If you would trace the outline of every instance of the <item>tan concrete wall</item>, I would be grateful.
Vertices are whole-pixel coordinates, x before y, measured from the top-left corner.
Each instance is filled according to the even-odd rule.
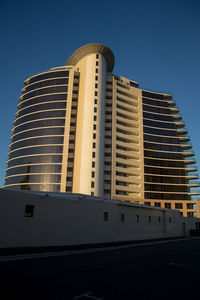
[[[23,247],[69,245],[76,245],[92,243],[99,243],[114,242],[179,236],[183,236],[183,222],[186,223],[186,233],[195,226],[196,219],[190,219],[189,224],[185,218],[181,218],[178,211],[158,209],[129,203],[124,203],[120,201],[111,201],[100,198],[85,197],[87,195],[64,194],[60,194],[40,192],[34,194],[30,192],[18,192],[2,189],[0,192],[0,248],[11,247]],[[34,205],[34,213],[33,217],[25,217],[25,204]],[[104,213],[108,212],[108,220],[104,221]],[[121,222],[121,215],[124,214],[124,222]],[[151,216],[151,222],[148,221]],[[139,222],[136,221],[139,217]]]

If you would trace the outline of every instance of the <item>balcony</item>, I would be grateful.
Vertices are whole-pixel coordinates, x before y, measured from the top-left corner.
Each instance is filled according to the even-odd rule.
[[[177,132],[180,134],[188,134],[188,130],[185,128],[181,129],[177,129]]]
[[[171,116],[176,120],[182,120],[182,116],[177,114],[177,115],[172,114]]]
[[[185,123],[183,122],[175,122],[176,127],[179,128],[185,127]]]

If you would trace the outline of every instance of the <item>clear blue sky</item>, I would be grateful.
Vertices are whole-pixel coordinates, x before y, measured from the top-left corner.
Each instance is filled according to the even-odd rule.
[[[1,33],[0,60],[1,103],[0,132],[0,187],[3,183],[4,171],[6,164],[9,140],[13,125],[14,115],[23,84],[24,79],[35,73],[54,67],[64,65],[70,55],[78,48],[87,43],[102,43],[111,48],[115,56],[115,62],[114,73],[137,81],[141,87],[154,90],[171,92],[179,108],[187,127],[196,155],[198,166],[200,166],[200,141],[199,137],[200,113],[200,95],[199,91],[200,71],[200,2],[196,0],[172,0],[164,1],[160,0],[120,1],[70,1],[66,0],[32,1],[10,1],[2,0],[0,6],[0,29]]]

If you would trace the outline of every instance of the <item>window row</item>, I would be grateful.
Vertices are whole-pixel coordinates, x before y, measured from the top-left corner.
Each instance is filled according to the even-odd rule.
[[[185,168],[185,163],[181,161],[175,161],[167,160],[163,160],[159,159],[159,160],[147,158],[144,158],[144,164],[147,165],[164,167],[168,168],[173,167]]]
[[[178,135],[177,131],[171,130],[160,129],[143,126],[145,127],[143,127],[144,133],[148,133],[154,135],[169,136],[178,136]]]
[[[60,77],[68,77],[69,75],[69,71],[65,71],[61,70],[63,71],[52,71],[45,73],[39,74],[29,79],[29,84],[31,84],[38,81],[51,78]]]
[[[144,149],[151,149],[157,151],[162,151],[177,152],[182,152],[182,148],[179,146],[167,145],[163,144],[159,144],[147,142],[144,142]]]
[[[144,169],[144,173],[147,174],[151,174],[164,175],[168,175],[183,176],[187,176],[188,174],[186,170],[184,169],[174,169],[162,168],[154,167],[150,166],[152,167],[145,166]]]
[[[40,191],[56,192],[60,192],[60,184],[53,183],[39,184],[24,183],[20,184],[21,183],[9,186],[9,189],[12,190],[23,190]]]
[[[162,176],[156,176],[148,175],[144,175],[144,180],[147,184],[148,182],[151,183],[163,183],[180,184],[188,184],[188,180],[184,177],[178,177],[170,176],[172,177]]]
[[[162,200],[190,200],[190,196],[187,194],[180,194],[176,193],[178,194],[161,193],[145,192],[145,199],[152,199],[157,200],[155,199]]]
[[[39,173],[61,173],[62,164],[43,164],[35,165],[27,164],[27,165],[15,167],[15,168],[8,169],[6,173],[6,176],[9,176],[19,174]]]
[[[45,103],[38,104],[36,105],[30,106],[24,109],[19,111],[18,114],[18,118],[26,115],[32,113],[38,112],[43,110],[54,109],[65,109],[66,107],[66,100],[64,101],[60,101]]]
[[[53,118],[49,119],[47,116],[48,112],[46,115],[46,119],[42,120],[38,120],[34,121],[29,120],[28,122],[17,126],[13,128],[14,134],[20,133],[22,131],[30,129],[36,129],[42,127],[46,127],[63,126],[64,128],[65,122],[65,116],[62,117],[58,119],[57,118]]]
[[[26,93],[32,90],[44,87],[56,85],[64,85],[68,84],[68,78],[60,78],[58,79],[54,79],[42,81],[35,83],[31,85],[26,86],[24,94],[25,93]]]
[[[155,136],[147,134],[144,134],[144,140],[147,141],[159,143],[174,144],[180,144],[180,139],[174,137],[173,139],[173,137],[171,138],[159,136]]]
[[[146,98],[143,97],[143,103],[149,105],[158,106],[165,107],[169,107],[169,105],[167,101],[159,101]]]
[[[41,183],[45,182],[46,184],[51,183],[60,183],[61,175],[57,174],[50,174],[38,175],[26,174],[28,175],[23,175],[15,176],[7,178],[6,177],[5,185],[19,183]]]
[[[55,155],[46,154],[44,155],[30,156],[22,157],[14,159],[8,161],[8,168],[21,165],[27,164],[32,165],[30,164],[35,164],[42,163],[40,164],[47,163],[45,164],[52,163],[61,163],[62,161],[62,155],[57,154]]]
[[[68,90],[68,86],[66,85],[62,85],[64,86],[58,86],[46,88],[42,88],[28,93],[22,96],[21,95],[22,101],[23,101],[27,99],[41,95],[54,93],[58,93],[67,92]]]
[[[157,191],[169,193],[171,192],[175,192],[179,193],[180,192],[185,193],[189,193],[189,188],[186,186],[178,185],[174,185],[164,184],[166,185],[158,184],[152,184],[148,183],[147,185],[145,182],[145,191]]]
[[[173,116],[167,115],[162,115],[154,113],[143,112],[143,118],[146,119],[158,120],[159,122],[159,120],[165,122],[163,121],[170,122],[174,122],[174,120]]]
[[[25,101],[19,103],[18,106],[19,109],[22,109],[32,105],[46,102],[48,103],[52,101],[66,101],[67,99],[67,93],[61,93],[59,94],[53,94],[42,96],[37,97],[29,99]]]
[[[161,159],[163,158],[164,159],[169,159],[180,160],[184,160],[185,158],[183,154],[182,153],[178,154],[180,153],[173,153],[167,152],[169,153],[161,152],[157,152],[153,150],[154,151],[150,150],[144,150],[144,157],[149,157]]]
[[[57,118],[65,117],[66,111],[65,109],[61,109],[59,110],[52,110],[40,112],[36,112],[29,115],[24,116],[19,119],[16,119],[15,124],[16,125],[18,125],[26,122],[35,120],[39,119],[48,118],[54,118],[59,117]]]
[[[59,145],[63,144],[63,140],[64,136],[54,136],[52,137],[48,137],[30,138],[25,140],[21,140],[18,142],[13,143],[15,144],[11,144],[11,151],[16,150],[16,149],[29,146],[42,145],[54,144]]]
[[[170,97],[163,94],[156,93],[144,91],[142,91],[142,96],[155,99],[164,100],[170,99],[172,98],[170,95]]]
[[[15,142],[19,140],[24,139],[31,137],[36,137],[50,135],[64,135],[64,127],[48,127],[50,128],[34,129],[28,130],[21,133],[19,133],[14,136],[13,137],[12,142]]]
[[[31,147],[20,149],[10,153],[9,155],[9,159],[22,156],[29,155],[41,154],[62,153],[63,147],[64,146],[60,145],[58,146],[45,146]]]
[[[163,114],[170,114],[171,112],[171,110],[170,109],[158,107],[150,106],[143,104],[143,110],[149,112],[153,112]]]
[[[153,121],[155,120],[143,119],[143,125],[152,127],[165,128],[172,129],[176,130],[176,126],[175,123],[169,122],[161,122],[157,120]]]

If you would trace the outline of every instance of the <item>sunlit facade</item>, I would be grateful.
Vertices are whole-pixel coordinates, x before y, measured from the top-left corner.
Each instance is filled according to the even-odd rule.
[[[191,192],[191,187],[198,187],[194,153],[181,116],[170,94],[160,93],[140,89],[138,83],[112,73],[114,62],[114,56],[111,50],[104,45],[96,44],[88,44],[75,51],[64,66],[34,75],[25,80],[25,86],[22,90],[12,133],[4,187],[11,189],[79,193],[163,207],[180,209],[186,215],[196,216],[196,208],[192,196],[197,194]]]

